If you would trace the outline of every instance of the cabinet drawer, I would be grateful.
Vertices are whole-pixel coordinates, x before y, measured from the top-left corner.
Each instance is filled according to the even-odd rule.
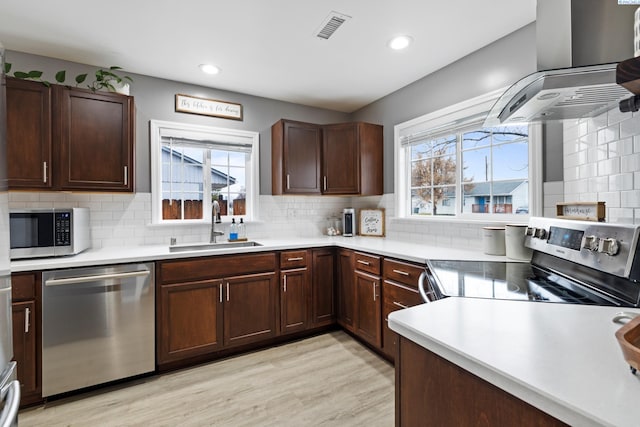
[[[407,287],[399,284],[392,283],[386,280],[383,283],[383,300],[385,307],[392,309],[392,311],[417,305],[424,303],[418,291],[414,288]]]
[[[13,274],[11,278],[12,284],[12,301],[29,300],[34,300],[36,297],[37,273],[28,273],[24,274]]]
[[[417,285],[420,274],[424,271],[424,267],[416,265],[389,259],[384,259],[383,265],[384,277],[385,279],[400,283],[408,286],[417,289]]]
[[[381,269],[381,257],[362,253],[358,252],[354,252],[354,265],[357,270],[365,271],[376,275],[380,275]]]
[[[255,254],[206,257],[186,260],[161,262],[158,267],[161,283],[172,283],[228,277],[238,275],[275,271],[276,267],[276,253],[266,253],[264,254]]]
[[[287,251],[281,252],[280,257],[280,268],[283,269],[299,268],[307,266],[308,254],[307,250],[298,250],[294,251]]]

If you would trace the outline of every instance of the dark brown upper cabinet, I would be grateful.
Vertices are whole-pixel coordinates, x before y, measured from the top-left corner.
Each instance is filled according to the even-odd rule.
[[[282,119],[272,126],[272,191],[273,195],[293,194],[364,195],[381,195],[383,191],[383,139],[382,126],[363,122],[322,125],[299,122]]]
[[[7,78],[7,150],[9,169],[9,185],[11,189],[46,189],[72,191],[133,191],[134,163],[134,106],[132,97],[113,93],[99,92],[57,85],[46,86],[39,82]]]

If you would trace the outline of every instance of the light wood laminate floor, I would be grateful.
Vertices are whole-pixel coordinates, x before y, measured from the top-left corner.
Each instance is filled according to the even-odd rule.
[[[337,331],[280,346],[178,371],[146,378],[84,394],[47,403],[46,405],[21,411],[19,415],[19,426],[252,426],[394,426],[394,367],[341,331]]]

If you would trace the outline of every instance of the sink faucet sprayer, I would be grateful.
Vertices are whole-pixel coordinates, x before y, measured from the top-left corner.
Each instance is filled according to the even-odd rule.
[[[216,243],[216,237],[224,235],[224,232],[215,230],[215,224],[221,224],[220,211],[220,206],[218,200],[213,201],[212,213],[211,228],[210,243]]]

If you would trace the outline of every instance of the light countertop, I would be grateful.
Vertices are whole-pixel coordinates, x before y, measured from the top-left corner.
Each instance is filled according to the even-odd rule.
[[[99,249],[90,249],[77,255],[55,258],[49,258],[17,260],[11,262],[11,272],[18,272],[103,265],[135,262],[152,261],[228,254],[251,253],[268,251],[318,247],[340,247],[373,253],[384,256],[393,257],[419,263],[425,263],[427,259],[487,260],[498,261],[508,260],[503,256],[484,255],[481,250],[467,250],[434,246],[425,244],[407,243],[385,238],[369,237],[335,237],[321,236],[316,238],[255,239],[263,246],[192,251],[188,252],[169,252],[169,245],[118,247],[110,247]]]
[[[640,426],[640,375],[632,375],[613,334],[622,326],[611,321],[620,308],[595,306],[452,297],[391,313],[389,317],[389,327],[403,336],[570,425],[589,426],[603,425],[616,426]],[[625,312],[640,314],[640,309],[624,309]]]

